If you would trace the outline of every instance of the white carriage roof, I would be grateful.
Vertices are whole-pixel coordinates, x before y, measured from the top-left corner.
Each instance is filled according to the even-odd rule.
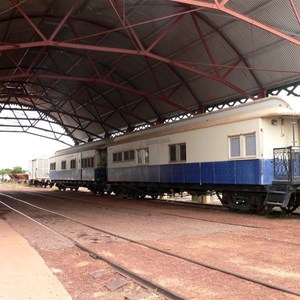
[[[137,126],[158,124],[175,115],[202,112],[208,107],[236,99],[263,98],[268,90],[300,81],[300,47],[300,1],[264,0],[249,1],[239,0],[71,0],[29,0],[23,1],[5,0],[0,2],[0,86],[1,96],[0,111],[7,105],[18,105],[23,108],[37,110],[42,118],[49,116],[59,124],[76,143],[82,143],[120,132],[130,131]],[[36,122],[29,116],[27,120],[32,127]]]

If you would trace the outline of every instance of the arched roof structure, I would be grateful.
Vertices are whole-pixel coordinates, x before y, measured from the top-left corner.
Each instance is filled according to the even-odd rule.
[[[250,99],[263,97],[269,89],[300,81],[300,3],[295,0],[258,0],[254,1],[234,0],[100,0],[2,0],[0,4],[0,111],[8,105],[30,108],[48,116],[63,128],[75,143],[82,143],[133,129],[138,126],[154,125],[176,115],[203,112],[207,107],[243,98]]]

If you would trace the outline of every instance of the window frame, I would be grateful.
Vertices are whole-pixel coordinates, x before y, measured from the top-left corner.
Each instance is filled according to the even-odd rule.
[[[128,151],[124,151],[116,152],[112,153],[112,162],[115,163],[126,162],[135,161],[135,150],[126,150]]]
[[[246,158],[251,157],[256,157],[257,153],[256,137],[256,133],[251,133],[249,134],[245,134],[244,137],[245,149],[244,147],[245,154],[244,152]],[[248,150],[249,150],[248,148],[249,144],[247,142],[247,138],[249,138],[250,137],[254,137],[253,142],[254,140],[254,146],[253,151],[254,149],[254,154],[247,154]],[[251,146],[250,148],[250,150],[253,145],[249,145]]]
[[[76,170],[76,159],[71,159],[70,162],[70,169],[74,170],[75,168]]]
[[[182,143],[170,144],[169,147],[169,163],[183,163],[187,161],[187,151],[186,142]],[[184,153],[184,157],[183,155]]]
[[[228,137],[229,143],[229,158],[233,159],[237,159],[242,157],[241,140],[240,135],[233,135],[235,136],[230,136]],[[237,155],[233,155],[233,146],[238,146],[238,153]],[[238,141],[238,145],[233,144],[232,142],[234,141],[236,140]]]
[[[50,163],[50,168],[49,166],[50,171],[55,171],[56,169],[56,162],[52,162],[54,163]]]
[[[81,168],[83,169],[94,168],[95,160],[95,158],[93,157],[84,157],[86,158],[82,158],[81,161]]]
[[[149,148],[140,148],[142,149],[138,149],[134,152],[136,152],[136,164],[138,165],[142,165],[149,164]],[[139,154],[140,152],[140,156]]]
[[[61,161],[61,170],[66,170],[67,169],[67,165],[66,160],[62,160],[64,161]]]
[[[257,136],[256,132],[252,132],[250,133],[243,133],[241,134],[228,136],[228,153],[229,159],[236,160],[234,159],[239,159],[256,158],[257,156]],[[231,142],[234,140],[238,140],[239,147],[239,151],[238,155],[232,155],[233,153],[233,146],[236,146]],[[248,138],[252,138],[252,140],[247,140]]]

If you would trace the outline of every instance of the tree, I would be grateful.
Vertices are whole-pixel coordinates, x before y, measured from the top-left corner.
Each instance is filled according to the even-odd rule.
[[[23,173],[27,172],[23,170],[21,166],[15,166],[11,171],[11,173],[15,173],[13,174],[19,173]]]
[[[25,173],[26,171],[21,168],[23,167],[17,166],[12,169],[4,169],[0,170],[0,175],[9,174],[13,173],[14,174],[21,173]]]
[[[0,175],[8,174],[12,172],[12,170],[10,169],[3,169],[1,170],[0,171]]]

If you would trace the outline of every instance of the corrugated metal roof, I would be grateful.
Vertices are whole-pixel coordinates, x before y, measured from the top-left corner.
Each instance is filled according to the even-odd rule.
[[[246,1],[242,0],[208,0],[204,1],[188,0],[74,0],[70,1],[56,0],[28,0],[19,2],[4,0],[0,2],[0,80],[1,102],[23,105],[40,111],[56,120],[77,143],[101,138],[110,134],[132,129],[136,126],[159,123],[174,115],[202,110],[208,106],[234,99],[252,97],[257,94],[263,96],[265,90],[300,80],[299,38],[300,26],[300,3],[295,1],[269,0]]]

